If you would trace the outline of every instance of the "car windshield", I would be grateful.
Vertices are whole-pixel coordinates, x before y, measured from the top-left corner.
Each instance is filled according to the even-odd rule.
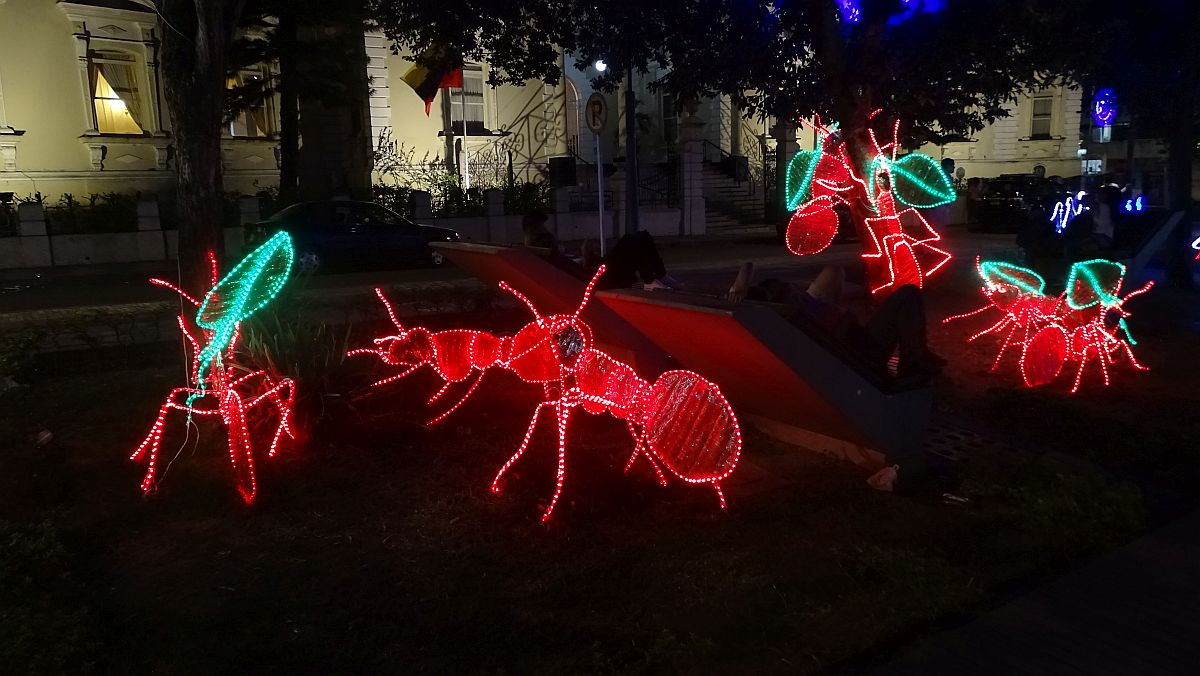
[[[378,225],[393,227],[407,226],[411,224],[408,220],[379,205],[370,203],[361,204],[359,212],[369,222]]]
[[[318,213],[320,209],[320,203],[298,203],[285,208],[269,217],[267,220],[273,223],[279,223],[286,224],[290,227],[309,223],[314,219],[314,215]]]
[[[1019,197],[1024,191],[1023,186],[1014,181],[995,181],[990,181],[985,184],[982,192],[982,196],[987,197],[1010,198]]]

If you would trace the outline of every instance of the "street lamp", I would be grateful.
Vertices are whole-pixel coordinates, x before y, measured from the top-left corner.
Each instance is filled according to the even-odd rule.
[[[594,69],[598,72],[602,73],[607,70],[607,65],[604,60],[597,60],[592,64]]]

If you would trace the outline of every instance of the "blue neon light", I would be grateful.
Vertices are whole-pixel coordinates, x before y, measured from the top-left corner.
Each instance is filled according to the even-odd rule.
[[[1113,88],[1101,88],[1096,91],[1093,99],[1092,118],[1096,125],[1103,127],[1110,127],[1115,119],[1117,112],[1117,98]]]

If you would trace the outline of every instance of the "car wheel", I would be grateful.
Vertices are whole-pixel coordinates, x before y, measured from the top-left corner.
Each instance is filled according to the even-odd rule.
[[[429,257],[429,262],[434,266],[440,267],[445,264],[446,260],[444,254],[437,250],[431,250]]]
[[[299,254],[296,258],[295,265],[297,272],[304,274],[314,274],[319,271],[322,265],[322,260],[320,255],[314,251],[306,251]]]

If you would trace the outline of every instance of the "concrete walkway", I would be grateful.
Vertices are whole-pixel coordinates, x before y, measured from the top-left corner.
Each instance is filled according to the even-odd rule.
[[[1088,563],[1037,590],[967,624],[917,643],[893,662],[870,673],[874,676],[925,676],[1108,675],[1190,675],[1200,673],[1200,511],[1184,517],[1117,550]]]

